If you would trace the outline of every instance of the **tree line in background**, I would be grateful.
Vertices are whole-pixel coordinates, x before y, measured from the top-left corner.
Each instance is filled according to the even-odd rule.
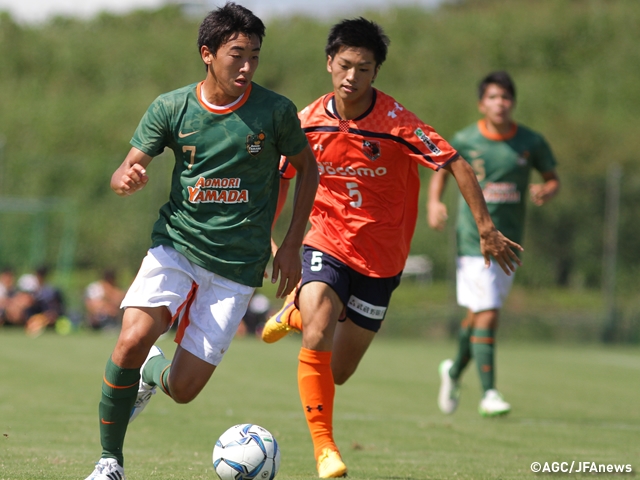
[[[635,208],[640,202],[640,164],[636,158],[640,96],[637,80],[640,76],[640,4],[635,1],[543,0],[528,2],[485,0],[444,5],[436,9],[400,8],[361,14],[380,23],[391,39],[390,53],[374,85],[394,96],[446,138],[477,119],[476,82],[489,71],[506,68],[514,77],[518,91],[517,120],[544,134],[555,152],[562,185],[560,196],[541,210],[530,204],[523,267],[516,281],[528,285],[575,285],[595,288],[601,286],[607,172],[614,164],[621,168],[617,274],[619,287],[633,289],[640,264],[640,235]],[[149,166],[150,182],[144,191],[123,200],[110,191],[109,179],[128,151],[130,138],[146,108],[157,95],[205,78],[196,43],[199,19],[186,16],[175,6],[153,11],[141,11],[122,16],[103,14],[88,22],[59,17],[39,26],[19,25],[7,13],[0,13],[0,198],[11,197],[10,208],[0,201],[0,263],[26,268],[37,258],[53,263],[70,230],[74,231],[75,265],[79,268],[115,267],[134,272],[150,243],[150,228],[167,196],[173,157],[166,152]],[[323,52],[326,36],[331,23],[301,16],[267,21],[267,32],[255,81],[292,99],[300,109],[332,88]],[[426,227],[424,199],[412,251],[432,257],[436,279],[450,275],[454,254],[452,233],[433,233]],[[65,204],[65,209],[18,208],[40,198],[42,205]],[[452,183],[447,198],[452,212],[458,196]],[[424,191],[431,171],[421,170]],[[282,237],[281,225],[276,226],[275,237]]]

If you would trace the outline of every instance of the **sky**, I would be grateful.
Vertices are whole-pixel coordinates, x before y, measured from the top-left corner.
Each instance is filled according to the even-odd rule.
[[[57,15],[85,18],[90,18],[101,12],[108,12],[118,14],[125,13],[134,9],[150,9],[157,8],[169,2],[176,3],[180,0],[0,0],[0,11],[8,11],[13,19],[21,23],[41,23]],[[354,14],[365,9],[386,9],[395,5],[418,5],[432,8],[443,0],[289,0],[234,0],[238,3],[250,9],[262,19],[267,20],[271,17],[288,15],[299,13],[320,17],[333,17],[339,15],[345,15]],[[225,0],[190,0],[205,6],[203,10],[210,10],[223,4]]]

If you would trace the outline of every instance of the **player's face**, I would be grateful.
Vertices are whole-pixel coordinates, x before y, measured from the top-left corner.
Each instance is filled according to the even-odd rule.
[[[356,47],[344,47],[333,57],[328,57],[327,66],[327,70],[331,73],[333,86],[335,95],[347,103],[356,103],[361,100],[368,99],[372,84],[377,74],[379,68],[376,64],[373,52],[367,49]]]
[[[484,94],[479,103],[479,110],[486,120],[497,126],[507,126],[511,124],[512,120],[512,112],[515,105],[514,100],[508,91],[499,85],[493,84],[489,84],[486,89]]]
[[[208,65],[208,75],[212,78],[215,91],[206,93],[218,96],[227,103],[231,103],[245,92],[250,84],[259,64],[260,42],[259,38],[255,36],[249,37],[243,34],[236,34],[223,44],[214,55],[206,46],[202,47],[201,53],[203,61]]]

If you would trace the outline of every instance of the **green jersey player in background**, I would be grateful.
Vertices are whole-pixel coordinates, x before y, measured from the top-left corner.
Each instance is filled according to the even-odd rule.
[[[483,117],[476,123],[458,132],[450,142],[474,169],[481,187],[492,219],[497,229],[510,239],[521,244],[525,219],[527,189],[534,205],[541,206],[555,196],[559,188],[559,181],[555,169],[556,161],[545,139],[539,134],[513,121],[512,116],[516,96],[514,83],[506,72],[492,72],[482,80],[479,86],[479,110]],[[488,267],[480,253],[480,238],[470,210],[464,201],[460,201],[457,222],[457,302],[468,310],[459,330],[459,347],[455,360],[444,360],[439,367],[441,382],[438,400],[439,409],[450,415],[458,406],[460,374],[474,357],[483,390],[483,395],[478,412],[485,417],[509,413],[511,407],[495,388],[495,337],[500,309],[512,286],[514,275],[507,275],[492,262]],[[431,175],[428,198],[428,224],[434,229],[443,230],[447,217],[447,208],[441,200],[449,173],[445,169]],[[542,176],[543,184],[529,184],[531,169],[537,170]]]
[[[169,201],[162,207],[152,234],[152,244],[121,306],[125,309],[121,333],[104,372],[99,413],[102,456],[87,480],[124,479],[123,445],[128,424],[138,415],[158,388],[178,403],[189,403],[201,392],[227,350],[256,287],[260,286],[270,254],[270,234],[278,197],[280,156],[286,156],[298,172],[294,210],[289,230],[274,259],[271,282],[280,281],[276,295],[283,297],[290,293],[301,278],[300,247],[317,188],[318,172],[315,159],[300,125],[293,102],[252,82],[258,63],[265,28],[262,21],[245,8],[229,2],[208,15],[199,26],[198,50],[207,70],[205,80],[157,97],[144,115],[131,141],[133,147],[111,178],[111,188],[120,196],[130,195],[142,189],[148,182],[146,166],[167,147],[176,155]],[[153,343],[177,321],[177,350],[171,362]]]

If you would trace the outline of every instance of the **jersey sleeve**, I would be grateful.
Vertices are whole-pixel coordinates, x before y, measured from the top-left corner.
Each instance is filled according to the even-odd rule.
[[[158,97],[149,107],[140,122],[131,140],[131,145],[149,156],[154,157],[161,154],[168,143],[169,124],[169,120],[165,106],[162,97]]]
[[[404,124],[398,131],[398,136],[402,138],[404,147],[408,156],[420,164],[436,171],[445,166],[459,156],[457,150],[443,138],[430,126],[422,122],[414,115],[409,114]]]
[[[308,144],[306,136],[302,130],[295,105],[289,99],[284,98],[274,106],[274,113],[276,122],[277,134],[277,146],[280,154],[284,156],[291,156],[299,154]]]
[[[279,172],[280,174],[280,178],[284,180],[290,180],[294,178],[296,174],[296,170],[286,157],[282,156],[280,162]]]
[[[555,168],[557,163],[550,147],[546,140],[541,136],[539,136],[539,141],[534,152],[533,167],[541,173],[549,172]]]

